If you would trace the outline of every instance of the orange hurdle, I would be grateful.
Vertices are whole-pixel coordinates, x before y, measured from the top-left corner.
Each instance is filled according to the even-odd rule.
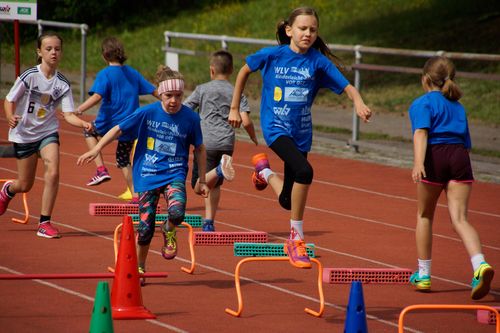
[[[25,212],[25,215],[24,220],[16,219],[17,218],[12,218],[12,221],[16,223],[26,224],[28,222],[29,218],[29,212],[27,200],[27,194],[25,191],[23,194],[23,204]],[[12,180],[13,179],[0,179],[0,182],[4,182]]]
[[[195,263],[194,244],[193,240],[194,238],[193,233],[193,229],[191,225],[185,222],[183,222],[180,224],[187,228],[189,233],[188,237],[188,241],[190,250],[191,262],[191,267],[189,268],[181,267],[181,270],[189,274],[193,273],[195,269]],[[114,231],[114,243],[115,265],[116,263],[118,252],[118,236],[119,232],[122,227],[122,223],[117,225]],[[114,268],[108,267],[108,271],[114,271]],[[133,222],[133,224],[138,225],[140,222]]]
[[[225,309],[225,312],[236,317],[240,316],[243,310],[243,303],[240,284],[240,271],[242,264],[247,262],[254,261],[289,261],[289,257],[251,257],[240,260],[236,266],[235,273],[235,283],[238,301],[238,311],[235,311],[228,308]],[[308,308],[305,308],[305,312],[316,317],[321,317],[323,313],[324,309],[324,298],[322,286],[322,274],[323,270],[322,265],[319,260],[314,258],[310,258],[310,260],[318,265],[318,276],[317,278],[318,290],[320,301],[320,308],[318,312],[312,310]]]
[[[404,333],[404,327],[403,323],[404,319],[404,315],[410,311],[414,310],[427,309],[457,310],[474,310],[478,309],[492,311],[496,316],[496,333],[500,333],[500,322],[499,324],[500,315],[499,310],[491,306],[481,305],[468,305],[446,304],[417,304],[408,306],[402,310],[399,317],[398,328],[399,333]]]

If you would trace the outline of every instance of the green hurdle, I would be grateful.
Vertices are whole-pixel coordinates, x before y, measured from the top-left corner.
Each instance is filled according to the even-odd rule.
[[[194,228],[201,228],[203,223],[203,220],[201,215],[191,214],[186,214],[185,217],[184,222],[185,222],[190,225]],[[163,222],[168,219],[168,214],[156,214],[156,223],[160,223]],[[130,214],[128,215],[132,217],[133,222],[138,222],[140,221],[139,214]],[[178,226],[181,227],[183,226]]]
[[[284,243],[247,243],[235,242],[234,245],[234,256],[261,257],[284,257],[288,255],[284,251]],[[306,244],[306,251],[309,257],[315,258],[315,244]]]

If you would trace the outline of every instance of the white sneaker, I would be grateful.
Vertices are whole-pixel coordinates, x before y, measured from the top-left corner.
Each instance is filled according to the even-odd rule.
[[[228,155],[224,154],[221,159],[221,170],[225,180],[230,181],[234,180],[235,175],[235,171],[233,167],[232,166],[232,157]]]

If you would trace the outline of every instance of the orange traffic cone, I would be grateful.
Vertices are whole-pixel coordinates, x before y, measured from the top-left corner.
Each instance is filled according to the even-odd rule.
[[[121,237],[115,270],[115,274],[111,293],[112,315],[112,319],[153,319],[157,317],[143,306],[141,290],[138,270],[138,266],[132,217],[128,216],[124,216]]]

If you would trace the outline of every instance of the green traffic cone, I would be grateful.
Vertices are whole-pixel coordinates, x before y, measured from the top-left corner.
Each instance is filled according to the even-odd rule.
[[[96,293],[90,326],[89,333],[114,333],[113,325],[110,300],[109,287],[108,282],[100,281],[97,286]]]

